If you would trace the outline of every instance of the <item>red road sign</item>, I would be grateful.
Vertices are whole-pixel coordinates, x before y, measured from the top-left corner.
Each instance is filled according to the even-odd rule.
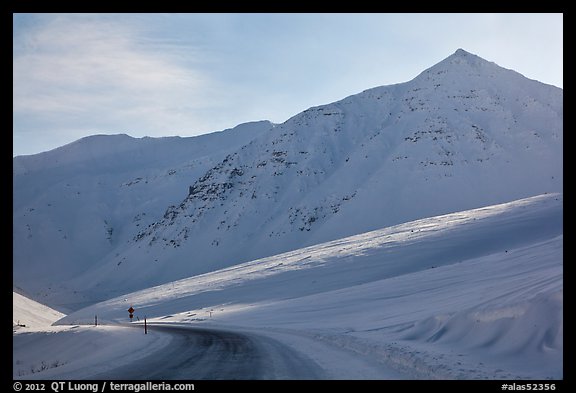
[[[128,309],[129,314],[133,314],[135,310],[134,310],[132,306]]]

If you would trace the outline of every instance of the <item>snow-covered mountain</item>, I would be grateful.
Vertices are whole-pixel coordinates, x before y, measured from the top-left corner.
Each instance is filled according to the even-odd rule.
[[[124,135],[97,135],[85,138],[51,151],[35,155],[14,157],[13,162],[13,252],[14,286],[44,303],[51,299],[48,295],[64,290],[77,305],[51,304],[62,309],[79,307],[84,299],[81,293],[68,292],[62,284],[98,264],[105,257],[134,236],[134,231],[147,226],[169,205],[177,202],[186,196],[185,184],[191,179],[197,178],[232,152],[273,127],[271,123],[263,121],[239,125],[233,129],[196,137],[134,138]]]
[[[134,139],[125,136],[93,137],[41,155],[14,158],[14,285],[52,305],[72,309],[119,294],[231,266],[243,262],[408,221],[563,190],[563,89],[537,82],[460,49],[407,83],[374,88],[331,104],[311,108],[276,126],[264,122],[243,126],[243,132],[231,131],[194,138]],[[76,301],[67,300],[74,292]]]

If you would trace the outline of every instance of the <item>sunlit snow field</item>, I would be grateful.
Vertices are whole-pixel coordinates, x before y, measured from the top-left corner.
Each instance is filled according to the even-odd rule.
[[[14,378],[85,378],[119,364],[126,364],[168,344],[169,335],[156,332],[144,336],[141,329],[130,329],[118,325],[129,321],[127,310],[131,305],[135,308],[135,325],[146,317],[149,323],[172,323],[232,330],[267,336],[287,344],[312,359],[333,379],[563,379],[563,194],[548,194],[499,205],[418,220],[246,263],[214,272],[131,293],[82,309],[59,320],[56,327],[47,327],[57,316],[14,329]],[[14,297],[15,324],[22,300]],[[382,367],[363,372],[366,360]],[[94,324],[95,315],[102,326],[77,326]]]

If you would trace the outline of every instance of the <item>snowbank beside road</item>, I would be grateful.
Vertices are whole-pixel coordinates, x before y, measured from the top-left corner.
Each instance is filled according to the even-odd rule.
[[[63,326],[46,328],[42,331],[16,333],[13,337],[13,379],[86,379],[99,372],[104,372],[139,360],[168,344],[171,339],[169,334],[154,332],[149,332],[145,336],[143,329],[126,327],[101,326]]]

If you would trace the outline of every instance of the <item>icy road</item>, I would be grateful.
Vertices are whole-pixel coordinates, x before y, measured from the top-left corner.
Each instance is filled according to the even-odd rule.
[[[174,338],[169,345],[135,363],[95,376],[96,379],[119,379],[176,380],[180,379],[197,380],[201,379],[218,380],[252,379],[324,379],[323,371],[316,363],[281,343],[267,337],[229,331],[200,328],[190,328],[181,326],[153,325],[148,328],[172,334]]]

